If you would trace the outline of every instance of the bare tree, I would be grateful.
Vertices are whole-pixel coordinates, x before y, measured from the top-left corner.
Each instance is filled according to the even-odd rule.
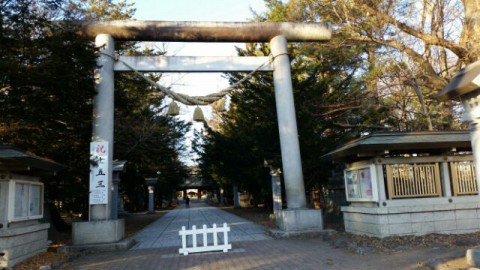
[[[417,114],[425,121],[425,129],[442,128],[443,124],[438,119],[445,118],[452,119],[452,103],[440,103],[434,99],[434,95],[445,86],[457,71],[465,65],[479,60],[480,54],[480,6],[473,0],[359,0],[354,1],[348,0],[290,0],[286,6],[291,20],[317,22],[328,22],[334,32],[334,39],[328,46],[334,47],[368,45],[365,53],[370,63],[369,72],[374,73],[377,77],[370,75],[369,88],[379,91],[383,88],[389,88],[390,93],[397,91],[410,91],[416,95],[416,100],[412,100],[418,108]],[[384,70],[396,70],[397,77],[388,76]],[[385,96],[392,99],[396,96]]]

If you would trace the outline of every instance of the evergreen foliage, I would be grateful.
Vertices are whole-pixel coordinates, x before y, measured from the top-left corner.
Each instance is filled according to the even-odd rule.
[[[67,22],[78,20],[106,20],[131,18],[135,10],[125,1],[58,1],[3,1],[0,12],[0,144],[10,144],[67,165],[67,169],[46,182],[47,201],[56,202],[68,211],[85,212],[88,206],[89,158],[89,147],[92,131],[92,101],[95,94],[93,74],[97,52],[91,41],[75,35],[75,26]],[[142,79],[135,75],[126,73],[115,76],[115,130],[114,159],[127,159],[126,173],[121,179],[121,189],[125,190],[130,210],[145,211],[146,189],[144,178],[157,176],[156,171],[161,171],[158,192],[159,198],[171,199],[177,184],[186,174],[187,169],[180,159],[184,151],[182,140],[190,125],[161,115],[161,100],[154,97],[154,90]],[[121,54],[156,54],[160,52],[141,51],[133,42],[116,43]],[[152,78],[158,78],[159,74],[152,74]]]
[[[382,1],[335,1],[291,0],[287,2],[276,0],[264,0],[268,10],[265,14],[256,14],[256,20],[280,22],[285,21],[327,23],[333,32],[333,40],[323,44],[315,43],[289,44],[298,129],[305,183],[308,189],[327,184],[331,166],[321,156],[348,140],[367,133],[382,131],[403,131],[442,130],[462,127],[455,102],[439,102],[434,96],[461,63],[478,60],[477,45],[472,49],[471,54],[465,55],[466,37],[477,39],[478,20],[460,21],[450,15],[462,13],[463,7],[465,18],[473,16],[478,8],[469,1],[413,1],[405,0],[396,2]],[[280,152],[276,125],[273,88],[270,76],[262,74],[257,76],[231,97],[230,111],[220,116],[221,122],[218,130],[209,132],[207,141],[200,152],[203,170],[223,185],[240,181],[244,189],[255,194],[265,186],[267,176],[262,175],[261,159],[273,159],[276,166],[280,166]],[[239,55],[269,55],[268,44],[253,44],[245,51],[241,51]],[[451,30],[463,23],[464,32],[455,32]],[[235,149],[234,158],[223,156],[234,154],[219,148]],[[238,74],[228,75],[232,82],[238,81]],[[224,162],[218,165],[212,161],[219,159]],[[249,171],[248,177],[239,173]]]

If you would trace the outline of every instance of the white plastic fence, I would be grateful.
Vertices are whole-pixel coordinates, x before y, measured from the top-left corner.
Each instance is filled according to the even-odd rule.
[[[182,248],[179,249],[179,253],[184,255],[188,255],[190,253],[202,252],[211,251],[221,251],[226,252],[233,247],[228,242],[228,232],[230,231],[230,227],[227,226],[227,223],[223,223],[223,227],[219,227],[215,224],[209,229],[205,224],[202,229],[197,229],[195,225],[193,226],[191,230],[187,230],[184,225],[178,234],[182,237]],[[201,235],[201,246],[197,245],[197,235]],[[213,238],[213,243],[208,241],[210,239],[208,234],[211,234]],[[188,236],[191,236],[191,246],[187,246],[189,242],[188,240]],[[223,234],[223,240],[218,238],[218,234]]]

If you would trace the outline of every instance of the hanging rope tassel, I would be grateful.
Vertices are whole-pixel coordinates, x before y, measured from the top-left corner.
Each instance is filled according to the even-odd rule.
[[[213,103],[212,102],[212,107],[215,111],[220,112],[224,112],[226,111],[225,106],[225,102],[224,98],[218,100]]]
[[[167,115],[174,116],[179,115],[180,109],[178,105],[177,105],[175,101],[173,101],[169,104],[167,112]]]
[[[193,116],[193,120],[199,122],[204,122],[205,120],[204,115],[200,107],[198,106],[197,106],[194,111]]]

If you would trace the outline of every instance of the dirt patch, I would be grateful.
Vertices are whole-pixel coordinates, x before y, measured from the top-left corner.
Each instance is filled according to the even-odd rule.
[[[44,252],[30,258],[14,267],[15,270],[30,270],[39,269],[39,267],[47,265],[51,265],[54,263],[63,259],[68,255],[54,252]]]
[[[429,234],[421,236],[394,236],[382,238],[371,237],[363,235],[355,235],[343,232],[339,232],[327,236],[323,239],[327,241],[335,248],[344,248],[354,253],[361,255],[371,253],[389,253],[420,248],[437,248],[460,247],[471,248],[480,245],[480,232],[465,234]]]
[[[262,208],[240,208],[234,209],[233,206],[225,206],[223,207],[218,207],[221,209],[228,212],[246,219],[258,224],[262,225],[268,228],[276,228],[275,220],[269,217],[272,213],[271,210],[266,209]]]
[[[57,249],[65,245],[71,244],[71,231],[59,233],[57,231],[53,236],[53,241],[46,252],[41,253],[26,260],[15,266],[13,270],[34,270],[38,269],[42,266],[50,266],[54,269],[61,265],[58,263],[67,259],[68,254],[57,253]],[[170,210],[165,210],[163,211],[157,211],[153,214],[139,213],[127,214],[120,217],[125,219],[125,237],[127,238],[131,237],[136,233],[166,214]]]
[[[262,208],[256,208],[252,207],[248,208],[233,208],[233,206],[215,206],[221,209],[256,223],[264,226],[268,228],[273,229],[277,228],[275,221],[273,217],[273,211],[268,209]],[[324,229],[330,229],[335,230],[340,232],[344,231],[343,221],[336,222],[324,222]]]
[[[419,266],[429,269],[473,269],[468,265],[465,257],[465,253],[467,249],[479,247],[480,243],[480,232],[465,234],[431,234],[420,236],[394,236],[383,238],[379,238],[360,235],[355,235],[343,232],[339,232],[332,234],[323,236],[323,240],[327,241],[334,248],[341,248],[358,255],[379,254],[392,254],[398,252],[425,248],[429,249],[452,248],[458,248],[462,249],[463,253],[459,253],[458,257],[437,259],[439,258],[425,258],[425,261],[419,262]]]
[[[141,230],[152,223],[157,220],[168,212],[170,210],[166,210],[162,211],[157,211],[153,214],[140,213],[130,214],[123,216],[125,220],[125,237],[127,238],[131,237],[139,231]]]

